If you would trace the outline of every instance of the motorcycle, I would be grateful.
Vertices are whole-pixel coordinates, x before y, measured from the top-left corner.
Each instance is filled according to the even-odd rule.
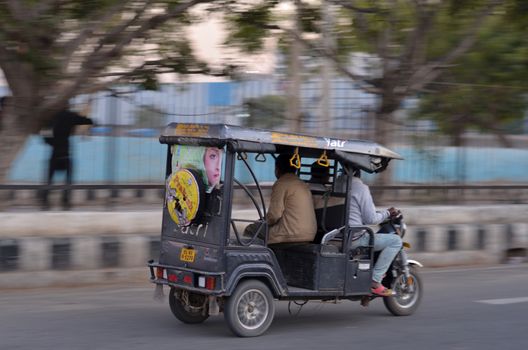
[[[384,286],[393,290],[393,296],[382,298],[386,307],[393,315],[400,316],[404,316],[412,314],[419,307],[423,292],[423,286],[418,267],[424,267],[421,263],[415,260],[409,259],[406,250],[410,248],[410,243],[403,241],[403,246],[394,259],[389,268],[386,275],[382,281]],[[403,216],[400,211],[398,215],[381,224],[378,233],[391,234],[396,234],[403,239],[408,229]],[[362,300],[362,304],[368,304],[369,301],[375,298],[375,296],[368,296]],[[378,254],[374,254],[376,260]]]

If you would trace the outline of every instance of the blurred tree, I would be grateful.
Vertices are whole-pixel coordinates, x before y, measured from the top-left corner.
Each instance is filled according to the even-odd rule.
[[[156,74],[164,72],[186,74],[209,71],[204,64],[192,58],[192,49],[185,37],[185,27],[198,19],[188,11],[199,3],[213,5],[210,11],[224,11],[232,32],[227,43],[255,52],[263,48],[263,40],[282,33],[282,47],[291,47],[291,38],[302,43],[312,55],[332,60],[338,72],[351,78],[363,89],[380,97],[375,112],[376,140],[388,145],[395,112],[406,98],[422,91],[440,78],[447,68],[472,48],[482,27],[490,17],[516,13],[520,23],[526,16],[510,10],[508,6],[526,7],[523,0],[349,0],[293,1],[297,8],[298,24],[291,29],[291,17],[280,16],[277,10],[281,5],[292,1],[268,0],[61,0],[0,0],[0,64],[13,95],[12,103],[7,106],[0,135],[0,182],[5,179],[8,165],[28,133],[36,131],[47,122],[54,111],[60,108],[73,96],[98,90],[116,82],[144,83],[146,87],[156,87]],[[323,44],[320,35],[322,23],[319,10],[321,6],[334,6],[336,10],[335,49]],[[361,69],[349,64],[351,54],[358,52],[369,54]]]
[[[287,104],[285,96],[268,95],[267,96],[245,99],[244,104],[248,112],[248,117],[243,119],[244,126],[271,129],[279,127],[284,124]]]
[[[517,7],[512,6],[505,17],[496,19],[483,28],[472,51],[454,62],[437,82],[430,87],[428,92],[421,96],[419,106],[413,114],[415,118],[434,120],[440,131],[452,137],[454,145],[462,146],[462,135],[469,129],[494,133],[505,147],[510,145],[504,130],[523,119],[528,108],[528,38],[525,33],[528,23],[525,11],[511,11]],[[524,18],[519,15],[524,14]]]
[[[6,78],[12,97],[2,113],[2,127],[0,133],[0,182],[4,182],[11,162],[27,136],[43,127],[57,110],[64,108],[71,98],[80,94],[94,92],[113,84],[130,82],[144,84],[145,88],[155,88],[157,74],[164,73],[188,74],[209,72],[206,65],[193,57],[192,49],[186,38],[185,27],[201,18],[189,14],[189,10],[200,4],[222,2],[209,0],[41,0],[0,0],[0,67]]]
[[[250,51],[260,47],[255,41],[264,37],[256,34],[268,34],[274,31],[287,34],[302,42],[308,51],[317,56],[332,60],[337,71],[355,81],[362,90],[379,96],[374,116],[375,138],[382,144],[391,144],[390,134],[394,126],[394,115],[407,98],[421,92],[433,82],[437,81],[447,68],[472,48],[482,27],[490,17],[503,16],[504,8],[499,7],[512,1],[490,0],[470,0],[466,1],[448,0],[356,0],[321,0],[317,6],[333,6],[337,9],[334,35],[337,47],[333,50],[323,43],[320,33],[322,25],[320,17],[313,16],[313,11],[298,11],[301,15],[307,13],[300,22],[314,22],[309,26],[301,26],[316,32],[309,34],[292,30],[286,19],[279,19],[270,24],[267,20],[270,16],[262,13],[271,10],[279,1],[262,1],[246,8],[233,11],[231,21],[234,41],[243,47],[246,43],[239,38],[245,33],[239,29],[249,26],[255,26],[266,29],[258,33],[253,32],[250,45],[245,45]],[[357,67],[358,59],[351,59],[351,53],[366,53],[368,58],[363,60],[362,67]],[[307,8],[313,6],[315,2],[295,1],[300,8]],[[257,20],[243,21],[256,13],[260,14]],[[387,175],[377,178],[386,181]]]

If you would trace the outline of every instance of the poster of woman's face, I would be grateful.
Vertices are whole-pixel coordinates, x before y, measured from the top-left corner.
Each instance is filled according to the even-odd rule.
[[[204,158],[204,165],[208,181],[208,185],[213,187],[218,185],[220,181],[221,171],[221,166],[222,150],[215,147],[209,147],[205,149]]]
[[[187,146],[185,145],[174,145],[172,148],[172,171],[173,173],[182,168],[189,168],[197,170],[202,174],[202,179],[207,188],[207,192],[211,192],[213,188],[219,185],[221,177],[223,149],[215,147]]]

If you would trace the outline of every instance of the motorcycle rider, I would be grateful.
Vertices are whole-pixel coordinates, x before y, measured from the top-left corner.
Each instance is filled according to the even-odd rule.
[[[360,178],[360,170],[354,167],[351,189],[349,193],[349,212],[348,223],[350,227],[356,226],[375,225],[380,223],[390,218],[397,217],[400,213],[398,210],[392,207],[386,210],[380,211],[376,210],[369,188]],[[391,263],[402,247],[402,240],[397,234],[376,233],[374,239],[374,251],[381,251],[373,269],[371,291],[374,294],[380,296],[391,296],[393,292],[382,285],[381,282]],[[369,245],[369,236],[365,230],[358,230],[352,234],[352,248]]]

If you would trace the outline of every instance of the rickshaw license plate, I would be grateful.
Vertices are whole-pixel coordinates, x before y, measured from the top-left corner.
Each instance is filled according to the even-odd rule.
[[[180,260],[186,262],[194,262],[195,258],[196,251],[193,249],[186,248],[182,248],[180,255]]]

